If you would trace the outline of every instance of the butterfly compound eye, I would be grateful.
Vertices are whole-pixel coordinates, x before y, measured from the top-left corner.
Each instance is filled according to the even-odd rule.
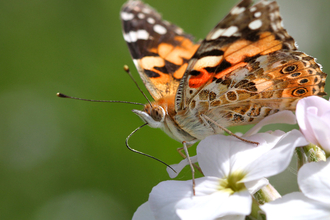
[[[159,106],[154,106],[151,111],[150,117],[151,116],[155,121],[159,122],[163,122],[165,117],[165,112],[163,108]]]

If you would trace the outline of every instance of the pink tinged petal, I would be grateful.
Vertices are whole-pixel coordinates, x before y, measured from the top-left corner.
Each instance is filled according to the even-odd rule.
[[[305,98],[304,98],[298,101],[297,108],[299,107],[300,108],[303,106],[305,108],[313,106],[317,108],[318,110],[318,116],[320,116],[324,114],[329,111],[330,111],[330,102],[323,98],[316,96],[310,96]]]
[[[299,170],[298,175],[298,183],[300,188],[304,195],[312,199],[316,200],[325,204],[330,208],[330,161],[329,159],[323,163],[323,161],[306,164]]]
[[[329,117],[330,117],[330,112],[324,115],[325,117],[319,117],[315,115],[311,114],[309,114],[307,119],[310,125],[311,123],[312,127],[312,130],[308,130],[309,134],[307,135],[311,135],[313,136],[312,140],[308,140],[312,143],[319,146],[325,151],[330,154],[330,123],[328,118],[328,122],[326,117]]]
[[[330,102],[322,98],[314,96],[312,96],[300,100],[297,105],[296,110],[296,115],[299,126],[301,130],[305,136],[310,142],[315,144],[318,143],[317,139],[314,135],[313,129],[314,125],[309,121],[309,117],[312,115],[319,117],[321,117],[329,112],[330,112]],[[329,122],[330,118],[325,121]]]
[[[230,195],[219,191],[210,195],[209,195],[207,200],[202,199],[197,196],[192,198],[194,199],[196,205],[188,209],[178,209],[177,212],[181,219],[186,220],[207,220],[216,219],[221,217],[228,216],[228,219],[239,219],[243,216],[249,215],[251,211],[252,200],[250,195],[248,191],[243,191]],[[232,215],[240,215],[238,216],[234,216]]]
[[[307,145],[308,143],[303,136],[298,130],[293,130],[283,135],[281,139],[277,142],[275,147],[254,160],[245,168],[247,174],[244,179],[243,182],[255,181],[261,178],[268,177],[275,175],[281,172],[286,169],[290,162],[294,151],[295,147]]]
[[[312,127],[308,119],[307,109],[306,107],[302,105],[306,103],[304,102],[299,102],[302,100],[300,100],[297,105],[296,112],[297,121],[301,131],[309,142],[314,143],[318,142],[317,141],[314,135]]]
[[[156,220],[151,210],[148,202],[147,202],[143,204],[136,210],[136,211],[133,216],[132,220]]]
[[[170,177],[170,178],[174,178],[178,176],[177,175],[181,172],[183,168],[189,164],[187,159],[184,159],[178,164],[169,165],[176,171],[176,173],[171,169],[168,167],[167,166],[166,170],[168,173]],[[196,163],[197,161],[197,156],[192,156],[194,157],[190,157],[192,163]]]
[[[275,114],[268,116],[263,119],[258,123],[251,129],[242,136],[246,137],[255,134],[260,130],[263,126],[271,124],[277,124],[281,123],[288,124],[295,124],[297,123],[295,115],[290,111],[286,110],[284,110]]]
[[[327,112],[321,116],[322,121],[326,122],[330,128],[330,111]]]
[[[326,205],[320,203],[314,200],[309,199],[299,192],[291,193],[279,199],[261,206],[261,209],[265,212],[267,216],[267,220],[312,220],[310,219],[316,220],[320,220],[329,219],[330,213],[330,207]]]

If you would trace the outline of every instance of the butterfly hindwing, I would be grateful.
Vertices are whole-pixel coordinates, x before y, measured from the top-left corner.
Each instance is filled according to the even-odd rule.
[[[156,101],[163,97],[175,94],[180,81],[187,67],[188,62],[198,48],[199,44],[194,44],[190,35],[184,33],[182,29],[162,19],[159,13],[149,6],[139,1],[129,1],[122,7],[121,14],[124,38],[128,45],[131,55],[141,77],[148,90]]]
[[[248,124],[254,124],[258,122],[262,119],[281,110],[294,110],[299,99],[305,97],[313,95],[322,96],[326,95],[324,88],[326,75],[320,68],[313,58],[301,52],[278,51],[271,54],[261,56],[249,62],[247,66],[235,70],[230,74],[207,85],[191,101],[188,108],[191,115],[205,115],[225,127]],[[205,129],[194,135],[206,136],[211,134],[204,134],[204,132],[210,132]],[[177,118],[180,123],[184,119]],[[215,125],[214,130],[220,130]]]

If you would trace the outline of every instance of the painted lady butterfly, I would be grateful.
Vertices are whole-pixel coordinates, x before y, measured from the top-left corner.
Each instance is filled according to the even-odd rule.
[[[145,85],[155,101],[145,105],[144,110],[133,110],[140,118],[153,128],[161,128],[171,137],[183,143],[191,144],[208,136],[224,132],[217,124],[224,127],[251,124],[255,124],[265,117],[281,110],[294,110],[298,100],[304,97],[313,95],[322,96],[326,94],[324,90],[326,75],[312,57],[298,51],[294,40],[281,25],[281,19],[277,2],[264,0],[252,6],[252,0],[243,0],[233,8],[227,16],[199,43],[193,43],[191,36],[185,33],[178,27],[162,19],[160,15],[152,8],[140,1],[131,0],[124,5],[121,12],[124,39],[127,43],[135,65]]]

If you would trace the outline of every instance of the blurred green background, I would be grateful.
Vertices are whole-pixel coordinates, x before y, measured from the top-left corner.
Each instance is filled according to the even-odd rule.
[[[141,120],[130,111],[136,106],[122,104],[92,103],[57,98],[55,94],[59,92],[84,98],[146,102],[123,70],[123,65],[128,64],[139,83],[143,87],[131,60],[127,46],[122,37],[119,15],[120,8],[125,1],[117,0],[10,0],[1,0],[0,5],[0,44],[1,50],[0,69],[2,78],[0,84],[0,219],[45,220],[130,219],[137,207],[147,200],[150,191],[158,182],[169,179],[165,170],[165,166],[155,161],[128,151],[125,146],[125,139],[129,133],[142,124]],[[325,72],[330,72],[330,27],[329,0],[278,0],[285,26],[298,43],[301,50],[317,58],[322,65]],[[181,1],[173,0],[162,1],[156,0],[145,0],[163,14],[164,18],[182,27],[187,32],[195,35],[197,40],[203,38],[211,29],[238,1],[234,0]],[[168,137],[158,129],[144,128],[136,133],[130,140],[131,146],[139,150],[153,155],[170,164],[176,163],[181,159],[175,149],[182,146]],[[295,168],[293,163],[291,170],[286,171],[286,175],[274,178],[275,186],[285,185],[281,192],[285,193],[291,190],[287,183],[295,179]],[[191,175],[188,168],[176,179],[189,179]],[[281,126],[274,126],[267,129],[292,129]],[[233,131],[244,132],[247,128],[239,128]]]

